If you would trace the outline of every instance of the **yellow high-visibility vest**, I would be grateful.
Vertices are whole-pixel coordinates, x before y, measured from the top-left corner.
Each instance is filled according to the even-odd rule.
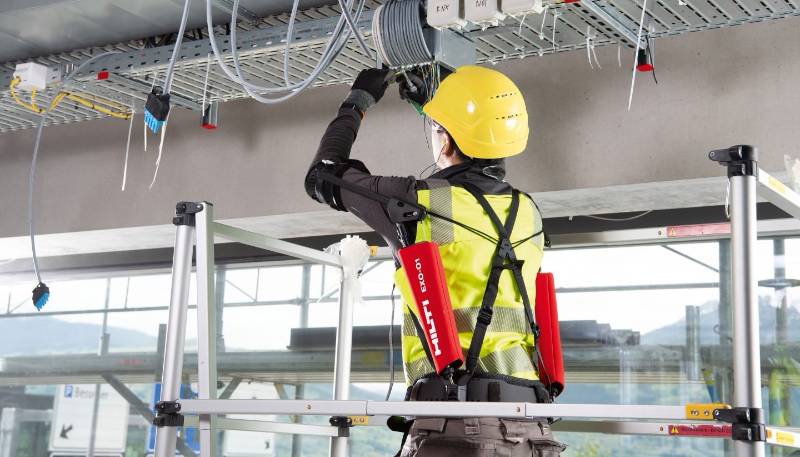
[[[496,247],[494,243],[461,226],[437,217],[428,216],[417,222],[415,242],[430,241],[438,243],[465,361],[481,305]],[[493,307],[494,313],[482,345],[476,372],[505,375],[530,380],[538,380],[534,358],[535,340],[525,314],[524,304],[511,272],[506,270],[500,276],[499,291]],[[417,203],[435,213],[444,216],[486,234],[497,235],[490,219],[475,198],[465,189],[441,179],[427,179],[428,189],[417,190]],[[532,200],[522,194],[516,220],[510,236],[517,259],[523,260],[522,272],[530,303],[535,303],[535,280],[543,257],[544,238],[541,215]],[[435,372],[427,357],[422,342],[423,335],[418,335],[411,314],[416,312],[410,288],[402,269],[397,269],[394,279],[405,303],[402,330],[402,353],[406,382],[410,385],[422,376]],[[512,198],[511,194],[494,195],[486,194],[485,198],[503,222],[508,215]]]

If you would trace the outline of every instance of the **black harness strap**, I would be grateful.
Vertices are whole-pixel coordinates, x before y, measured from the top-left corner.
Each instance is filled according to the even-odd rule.
[[[508,216],[505,223],[501,223],[500,219],[483,194],[476,186],[468,183],[460,184],[476,199],[490,219],[498,235],[498,239],[495,253],[492,259],[490,271],[467,356],[466,365],[467,372],[472,374],[476,368],[487,329],[492,320],[494,304],[498,295],[499,282],[502,272],[507,269],[511,271],[522,299],[527,320],[533,333],[537,337],[538,331],[534,319],[532,309],[522,273],[523,260],[518,260],[516,256],[510,239],[519,209],[520,192],[514,188],[512,192],[512,198]]]

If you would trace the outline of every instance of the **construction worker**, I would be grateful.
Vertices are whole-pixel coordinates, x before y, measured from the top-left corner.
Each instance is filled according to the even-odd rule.
[[[430,241],[438,243],[466,365],[449,380],[437,375],[427,354],[427,343],[412,305],[413,299],[403,273],[399,268],[395,280],[405,301],[402,337],[402,353],[408,390],[406,400],[454,400],[448,382],[463,388],[458,399],[471,401],[550,402],[550,395],[538,380],[534,345],[536,329],[532,315],[536,274],[540,267],[544,242],[541,216],[532,199],[505,182],[505,159],[525,151],[528,137],[528,117],[523,97],[516,85],[501,72],[476,66],[463,66],[442,80],[432,97],[427,96],[432,90],[419,75],[392,76],[387,70],[370,69],[360,72],[334,120],[329,124],[305,180],[306,190],[312,198],[341,211],[350,211],[379,233],[394,250],[415,242]],[[500,418],[422,418],[391,427],[405,431],[401,457],[455,456],[462,457],[495,455],[516,456],[559,456],[565,447],[553,439],[548,420],[516,420]],[[426,179],[372,175],[363,163],[349,156],[365,113],[383,97],[391,79],[399,80],[401,96],[420,107],[430,121],[432,154],[438,171]],[[427,211],[421,220],[398,221],[398,213],[387,208],[387,199],[419,205]],[[390,161],[391,145],[381,145]]]

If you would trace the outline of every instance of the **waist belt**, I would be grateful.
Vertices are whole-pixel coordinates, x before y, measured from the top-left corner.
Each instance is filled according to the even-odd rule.
[[[466,401],[491,402],[514,402],[551,403],[550,397],[545,388],[540,382],[533,381],[523,382],[514,382],[501,376],[483,375],[476,374],[466,383]],[[448,396],[448,381],[440,376],[429,376],[419,379],[409,390],[406,400],[415,401],[446,401],[452,397]]]

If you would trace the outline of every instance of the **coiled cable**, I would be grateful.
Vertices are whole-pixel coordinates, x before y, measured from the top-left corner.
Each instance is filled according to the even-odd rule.
[[[423,18],[424,8],[421,0],[389,0],[378,8],[374,14],[372,31],[377,50],[381,59],[390,67],[396,68],[416,66],[429,63],[434,59],[426,41],[423,29],[425,23]]]

